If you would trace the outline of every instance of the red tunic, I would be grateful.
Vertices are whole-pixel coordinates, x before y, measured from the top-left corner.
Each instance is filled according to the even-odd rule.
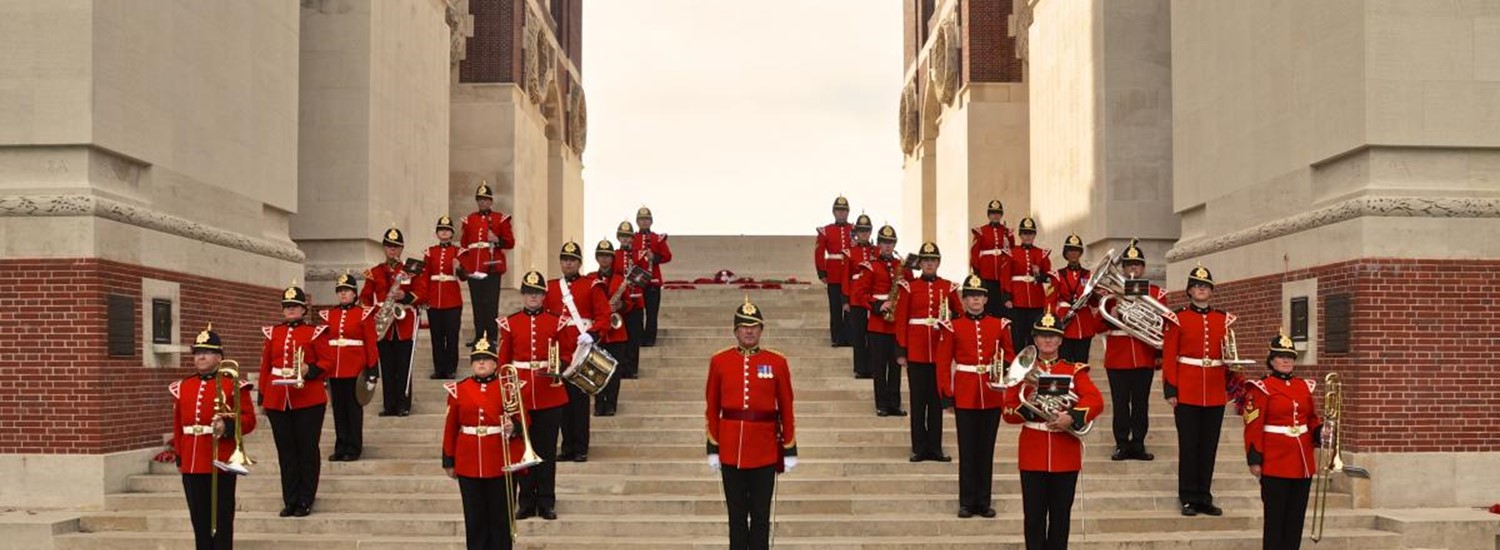
[[[672,260],[672,254],[667,242],[667,236],[659,233],[651,232],[638,232],[633,235],[631,249],[635,257],[635,263],[639,264],[648,269],[652,275],[651,286],[656,287],[662,286],[663,282],[660,266]],[[649,250],[655,256],[654,260],[646,260],[644,253]]]
[[[520,460],[524,453],[525,442],[521,437],[521,417],[525,412],[508,417],[512,427],[511,435],[503,434],[504,414],[503,402],[504,392],[496,377],[492,375],[486,382],[474,377],[443,384],[448,393],[447,408],[443,434],[443,466],[454,468],[456,475],[471,478],[496,478],[504,475],[503,467]]]
[[[952,332],[944,334],[938,348],[937,363],[939,388],[943,396],[954,400],[955,407],[968,410],[1001,408],[1004,400],[1004,392],[990,388],[976,367],[989,366],[999,356],[1003,362],[1000,368],[1005,368],[1015,356],[1009,320],[982,314],[977,317],[965,314],[954,320]]]
[[[840,284],[846,278],[847,266],[852,265],[848,261],[848,254],[853,245],[853,225],[846,223],[833,223],[818,228],[814,253],[814,263],[820,278],[825,279],[828,284]]]
[[[607,328],[610,313],[605,285],[594,278],[579,275],[568,284],[578,315],[583,319],[586,330],[596,334]],[[572,312],[566,307],[559,282],[562,279],[554,279],[547,282],[547,290],[543,308],[550,313],[560,316],[571,316]]]
[[[1248,403],[1244,412],[1245,427],[1244,437],[1249,465],[1262,465],[1262,475],[1281,478],[1312,478],[1317,469],[1314,450],[1322,421],[1315,406],[1313,395],[1316,385],[1315,381],[1293,377],[1283,379],[1273,375],[1263,379],[1247,382]]]
[[[949,313],[961,312],[953,283],[945,279],[934,276],[930,281],[922,277],[911,280],[900,291],[900,297],[894,326],[899,350],[903,350],[909,362],[924,363],[936,363],[938,342],[943,333],[950,329],[939,318],[942,302],[947,300]]]
[[[1111,328],[1106,333],[1104,367],[1111,370],[1118,369],[1156,368],[1156,361],[1161,357],[1161,351],[1142,341],[1131,336],[1126,332],[1101,319],[1101,327]],[[1165,304],[1166,300],[1166,293],[1156,285],[1150,285],[1148,295]],[[1110,312],[1113,316],[1119,300],[1110,300]]]
[[[286,323],[262,328],[266,339],[263,345],[259,382],[262,405],[266,410],[287,410],[304,408],[327,403],[327,394],[324,388],[323,370],[319,365],[324,363],[317,351],[325,345],[315,342],[326,337],[327,325],[314,326],[299,322],[295,327]],[[291,385],[275,385],[275,379],[297,379],[294,360],[297,349],[302,349],[304,353],[303,361],[310,367],[303,377],[304,383],[301,388]]]
[[[456,272],[460,255],[465,250],[450,244],[441,244],[430,247],[426,252],[424,258],[424,270],[416,281],[416,291],[431,309],[451,309],[463,307],[462,289]]]
[[[706,392],[707,443],[709,452],[720,454],[722,464],[742,469],[757,468],[777,464],[782,456],[796,456],[792,383],[786,358],[779,353],[761,348],[750,350],[733,347],[717,352],[710,361]]]
[[[844,279],[841,285],[841,292],[849,301],[851,307],[869,308],[869,303],[856,301],[857,296],[854,290],[854,286],[861,277],[859,266],[868,262],[878,254],[878,248],[873,245],[866,245],[855,244],[848,253],[847,266]]]
[[[1097,299],[1091,297],[1087,304],[1078,303],[1091,274],[1090,270],[1077,266],[1068,265],[1052,274],[1053,293],[1052,300],[1053,312],[1060,319],[1076,307],[1081,308],[1064,329],[1064,338],[1077,340],[1090,339],[1100,331],[1101,324],[1093,306],[1097,305]]]
[[[1010,229],[1002,223],[993,222],[971,229],[973,239],[970,247],[969,264],[971,271],[979,275],[981,279],[992,281],[1000,281],[1005,269],[1010,260],[1009,252],[1014,243],[1014,237]],[[1000,299],[997,295],[990,299]]]
[[[375,367],[379,360],[375,330],[374,314],[375,308],[353,305],[349,307],[336,307],[320,311],[319,315],[326,323],[325,337],[318,340],[318,355],[322,361],[319,366],[329,373],[330,378],[353,378],[359,376],[365,369]]]
[[[877,308],[883,303],[889,300],[893,287],[893,274],[902,269],[907,280],[911,280],[911,271],[904,269],[902,260],[894,258],[886,259],[875,258],[874,260],[861,264],[858,268],[859,278],[855,285],[856,303],[863,303],[871,310],[866,328],[870,332],[885,334],[897,334],[895,322],[886,322]]]
[[[1190,306],[1176,310],[1177,323],[1168,322],[1164,328],[1162,361],[1165,397],[1178,397],[1179,403],[1198,406],[1224,406],[1227,402],[1227,368],[1221,364],[1224,338],[1235,317],[1221,310],[1210,308],[1200,310]]]
[[[523,310],[498,320],[500,334],[497,354],[499,364],[516,364],[519,378],[524,382],[522,393],[524,406],[527,411],[548,409],[568,404],[569,396],[561,380],[544,376],[550,343],[556,341],[559,345],[559,373],[567,368],[577,344],[578,333],[566,316],[561,317],[545,311],[530,314]]]
[[[460,244],[466,250],[458,259],[465,274],[486,273],[492,277],[503,275],[507,270],[505,250],[511,249],[516,245],[510,216],[492,211],[475,211],[462,220]]]
[[[1051,272],[1050,251],[1038,247],[1023,245],[1016,245],[1011,248],[1011,271],[1008,281],[1002,281],[1011,296],[1015,308],[1044,308],[1046,304],[1046,293],[1043,285],[1037,277]],[[1038,276],[1032,276],[1033,266]]]
[[[615,259],[614,264],[615,270],[622,275],[630,272],[633,266],[637,265],[635,256],[631,251],[622,248],[615,250],[614,255]],[[644,309],[645,306],[643,289],[639,287],[633,287],[626,292],[626,300],[630,302],[633,309]]]
[[[402,264],[386,262],[375,266],[366,272],[366,279],[360,291],[359,300],[364,305],[377,307],[384,302],[389,292],[396,284],[398,275],[402,272]],[[417,320],[419,314],[415,308],[423,303],[423,299],[418,293],[412,281],[406,281],[400,286],[409,296],[400,304],[406,307],[406,315],[392,323],[386,334],[377,335],[377,340],[385,339],[392,340],[413,340],[418,326]]]
[[[169,385],[168,389],[173,399],[172,446],[178,457],[179,472],[187,474],[211,474],[214,460],[227,460],[235,449],[233,423],[227,422],[222,436],[215,443],[212,428],[216,400],[221,390],[230,399],[239,399],[240,412],[238,419],[242,434],[249,434],[256,426],[255,409],[250,396],[250,384],[242,382],[237,393],[231,379],[218,378],[218,387],[214,383],[215,377],[211,375],[206,379],[201,375],[195,374]]]
[[[1023,407],[1020,402],[1021,384],[1007,389],[1002,416],[1007,423],[1024,425],[1019,434],[1019,471],[1057,472],[1075,472],[1081,470],[1083,446],[1080,439],[1066,431],[1053,431],[1045,425],[1045,419],[1033,417],[1031,412]],[[1104,404],[1102,394],[1089,377],[1087,365],[1057,361],[1049,366],[1039,358],[1038,367],[1051,374],[1073,375],[1072,391],[1079,396],[1079,401],[1072,409],[1075,420],[1081,417],[1084,422],[1092,421],[1103,412]]]
[[[608,321],[613,311],[609,305],[609,300],[624,282],[623,277],[617,273],[609,274],[607,283],[603,282],[602,273],[597,271],[588,275],[587,278],[597,281],[602,281],[598,285],[605,293],[604,303],[605,315],[605,320],[599,331],[601,343],[617,343],[627,341],[629,336],[627,329],[624,325],[616,329],[609,327]],[[618,313],[623,316],[634,308],[633,301],[626,298],[630,291],[628,288],[621,297],[621,309]]]

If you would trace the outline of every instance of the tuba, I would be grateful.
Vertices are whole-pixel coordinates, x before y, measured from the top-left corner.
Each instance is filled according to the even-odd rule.
[[[1037,364],[1037,353],[1034,346],[1029,345],[1016,355],[1004,377],[1004,388],[1020,386],[1020,404],[1039,416],[1050,419],[1062,412],[1070,410],[1079,400],[1079,396],[1072,389],[1066,395],[1042,395],[1037,392],[1037,386],[1043,373]],[[1095,424],[1091,421],[1077,429],[1069,428],[1068,433],[1080,438],[1089,433]],[[1000,388],[991,385],[995,390]]]
[[[519,460],[512,461],[508,447],[503,454],[504,462],[502,469],[504,474],[509,515],[509,522],[511,541],[515,542],[517,536],[516,517],[518,495],[514,486],[513,473],[541,464],[543,461],[535,451],[531,443],[521,390],[526,382],[519,379],[517,368],[512,364],[506,364],[499,367],[502,405],[502,413],[507,419],[513,416],[519,419],[520,429],[520,436],[523,442],[523,453]]]
[[[248,466],[255,464],[244,452],[243,433],[239,417],[241,413],[241,400],[239,395],[240,381],[239,364],[232,360],[225,360],[220,362],[213,379],[216,389],[214,405],[214,415],[216,419],[227,418],[233,421],[235,450],[227,460],[222,461],[215,459],[211,470],[210,491],[211,495],[210,526],[211,533],[216,534],[218,525],[218,478],[220,470],[235,475],[249,475]],[[226,391],[223,383],[225,379],[229,380],[231,389]]]

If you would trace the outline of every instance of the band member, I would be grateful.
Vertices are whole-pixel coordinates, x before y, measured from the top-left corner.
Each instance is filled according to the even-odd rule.
[[[616,256],[614,246],[607,240],[602,240],[596,246],[595,257],[599,267],[597,271],[588,275],[606,295],[605,304],[607,321],[600,325],[599,339],[605,350],[618,360],[629,353],[629,337],[623,322],[624,316],[636,305],[625,296],[632,290],[625,281],[624,274],[613,269]],[[594,415],[599,416],[614,416],[617,412],[620,378],[617,373],[595,398]],[[616,328],[613,320],[618,315],[621,320],[620,326]],[[613,299],[618,292],[619,300]]]
[[[644,289],[633,286],[626,293],[626,298],[632,305],[624,315],[625,328],[628,336],[624,356],[615,356],[620,362],[616,377],[626,379],[637,379],[639,374],[641,341],[643,337],[645,313]],[[637,263],[632,247],[634,228],[628,221],[622,221],[617,228],[617,240],[620,246],[615,252],[614,266],[621,275],[629,274]]]
[[[473,321],[476,338],[481,334],[497,334],[495,325],[498,314],[500,279],[507,271],[506,250],[512,249],[516,245],[510,216],[492,210],[494,199],[492,188],[485,182],[481,182],[475,193],[477,210],[463,219],[460,245],[465,249],[459,260],[460,266],[459,277],[466,280],[469,288],[471,305],[474,309]]]
[[[1182,515],[1193,516],[1203,513],[1214,516],[1222,515],[1222,510],[1213,503],[1211,487],[1227,399],[1226,385],[1228,373],[1222,359],[1224,337],[1236,317],[1210,306],[1214,285],[1210,271],[1200,265],[1190,271],[1186,290],[1191,304],[1176,311],[1176,322],[1165,323],[1163,338],[1163,365],[1164,391],[1168,404],[1173,407],[1179,447],[1178,489]]]
[[[911,462],[930,461],[951,462],[952,458],[942,452],[942,400],[937,379],[936,362],[939,341],[951,330],[951,313],[960,309],[952,282],[937,276],[936,271],[941,262],[941,254],[934,242],[924,242],[918,252],[920,275],[900,288],[894,329],[897,337],[897,363],[906,370],[911,409]]]
[[[1031,330],[1037,353],[1035,367],[1045,375],[1067,377],[1067,388],[1079,397],[1068,411],[1058,411],[1050,419],[1021,404],[1021,384],[1007,389],[1002,416],[1007,423],[1022,425],[1018,444],[1026,549],[1031,550],[1068,548],[1071,509],[1082,464],[1083,442],[1069,430],[1078,430],[1099,416],[1103,409],[1103,396],[1088,376],[1088,366],[1063,360],[1059,353],[1063,333],[1059,319],[1047,310]]]
[[[555,482],[558,438],[564,412],[569,400],[566,383],[547,374],[566,365],[553,365],[549,359],[549,349],[555,345],[558,349],[559,360],[564,361],[572,356],[579,335],[570,318],[550,313],[543,308],[548,290],[547,282],[539,272],[529,271],[522,276],[520,291],[523,306],[521,310],[497,322],[500,330],[498,364],[515,364],[522,384],[523,403],[530,422],[530,434],[533,446],[543,462],[529,470],[529,474],[521,478],[517,518],[523,519],[538,515],[547,520],[556,519],[555,504]]]
[[[1065,360],[1076,363],[1086,363],[1089,359],[1092,338],[1099,330],[1100,322],[1096,312],[1097,300],[1094,296],[1082,296],[1092,271],[1083,267],[1080,262],[1085,247],[1077,234],[1070,234],[1065,240],[1063,252],[1067,265],[1052,274],[1050,280],[1054,286],[1051,306],[1060,318],[1066,318],[1073,309],[1078,310],[1066,324],[1064,331],[1064,339],[1060,353]]]
[[[873,368],[868,364],[866,334],[869,319],[869,303],[853,291],[856,284],[861,277],[859,266],[876,257],[877,249],[870,240],[872,225],[869,216],[861,214],[854,224],[854,245],[850,248],[846,262],[845,277],[840,289],[844,295],[844,315],[849,344],[853,347],[853,371],[856,379],[873,379]]]
[[[519,423],[524,420],[517,415],[506,416],[504,403],[516,397],[508,393],[518,389],[501,384],[497,372],[498,364],[494,345],[482,334],[476,341],[471,354],[472,377],[443,384],[448,396],[443,435],[443,468],[449,477],[457,479],[464,510],[466,545],[471,550],[508,549],[513,548],[509,508],[512,489],[509,485],[504,468],[521,460],[525,446]]]
[[[992,504],[993,458],[1005,392],[993,389],[987,382],[991,368],[1004,369],[1015,356],[1008,320],[987,314],[989,288],[978,274],[970,274],[961,289],[964,314],[952,321],[952,331],[944,334],[939,343],[937,355],[938,379],[942,394],[955,411],[959,451],[959,518],[967,518],[977,515],[987,518],[996,517]]]
[[[847,222],[849,207],[847,198],[840,196],[835,199],[832,210],[836,222],[818,228],[814,256],[815,267],[819,278],[827,287],[829,310],[829,331],[832,344],[836,347],[849,345],[844,329],[844,316],[847,306],[842,288],[842,282],[846,277],[848,254],[852,244],[852,228]]]
[[[658,318],[663,280],[660,266],[672,260],[672,254],[667,242],[667,235],[651,231],[653,217],[650,209],[644,206],[638,209],[636,221],[639,231],[633,236],[632,249],[636,256],[636,262],[644,266],[652,275],[651,283],[643,290],[646,306],[641,343],[642,347],[652,347],[656,344],[658,328]]]
[[[988,223],[971,229],[973,239],[970,249],[969,264],[971,272],[977,274],[984,283],[989,298],[986,311],[991,315],[1004,318],[1007,314],[1005,302],[1009,300],[1005,290],[1009,287],[1009,280],[1001,278],[1008,272],[1010,260],[1010,252],[1015,243],[1015,239],[1011,229],[1003,223],[1004,211],[1002,201],[991,199],[986,208]]]
[[[377,369],[379,358],[374,312],[376,308],[360,305],[357,298],[358,282],[352,274],[344,273],[337,278],[335,289],[339,303],[336,307],[320,311],[319,315],[326,324],[325,332],[329,338],[320,339],[319,357],[324,361],[320,366],[326,371],[336,436],[333,454],[328,457],[328,461],[357,461],[362,453],[363,407],[356,398],[356,386],[378,376]]]
[[[323,377],[326,371],[318,365],[326,362],[319,360],[317,340],[323,338],[327,325],[315,327],[306,323],[307,296],[301,288],[293,285],[284,290],[281,302],[284,322],[263,328],[266,339],[263,345],[259,376],[261,405],[270,423],[278,457],[284,506],[279,515],[303,517],[308,516],[315,500],[320,473],[319,442],[323,425],[327,399]],[[300,350],[302,362],[296,361]]]
[[[411,364],[414,357],[415,339],[418,328],[418,307],[422,302],[412,283],[411,275],[403,269],[401,258],[404,247],[404,236],[399,229],[391,228],[384,234],[383,245],[385,261],[366,271],[366,279],[360,293],[361,303],[378,308],[389,297],[393,297],[395,303],[406,310],[406,314],[392,323],[385,334],[377,335],[380,370],[383,379],[382,398],[383,409],[378,416],[409,416],[411,402]]]
[[[869,304],[871,313],[867,322],[866,342],[867,346],[866,359],[873,375],[875,405],[878,416],[906,416],[907,412],[901,409],[900,367],[896,360],[897,355],[896,326],[894,319],[894,310],[889,300],[900,290],[898,280],[910,280],[911,274],[894,252],[897,236],[892,226],[884,225],[877,235],[877,256],[859,266],[855,292],[858,302]],[[883,315],[892,311],[892,321],[887,321]]]
[[[1111,460],[1154,460],[1154,455],[1146,450],[1144,442],[1149,425],[1150,390],[1156,369],[1160,367],[1161,351],[1113,325],[1106,334],[1104,365],[1112,393],[1113,433],[1116,444]],[[1145,268],[1145,258],[1143,252],[1133,240],[1122,253],[1121,264],[1126,279],[1142,279]],[[1150,284],[1146,295],[1161,303],[1166,304],[1166,292],[1156,285]],[[1115,304],[1111,303],[1112,314]]]
[[[608,299],[603,284],[580,273],[582,262],[581,249],[575,242],[564,242],[559,254],[559,261],[562,277],[547,282],[546,310],[558,316],[565,316],[576,323],[579,333],[576,341],[579,348],[600,341],[600,331],[608,327],[609,312]],[[589,446],[590,418],[590,395],[572,384],[565,384],[569,400],[562,419],[562,450],[558,460],[586,462]],[[571,353],[565,357],[570,362],[573,357]]]
[[[439,243],[427,249],[424,256],[424,270],[418,279],[417,293],[426,298],[428,324],[432,343],[433,371],[430,379],[453,379],[456,375],[459,351],[459,337],[463,307],[463,297],[457,274],[459,268],[458,261],[460,253],[463,249],[453,244],[455,229],[449,216],[445,215],[438,219],[435,231]]]
[[[1314,401],[1315,382],[1294,375],[1297,353],[1290,338],[1282,334],[1272,339],[1267,360],[1269,375],[1260,380],[1249,381],[1248,401],[1244,414],[1244,438],[1250,473],[1259,479],[1263,504],[1263,549],[1296,550],[1300,548],[1311,483],[1317,468],[1314,450],[1321,442],[1322,422]]]
[[[168,386],[173,402],[172,447],[177,457],[197,550],[231,549],[233,544],[236,482],[238,476],[221,470],[218,474],[216,493],[214,486],[214,461],[227,461],[236,450],[234,423],[238,422],[242,435],[252,432],[256,425],[255,409],[251,402],[250,385],[243,381],[237,387],[232,377],[218,375],[223,358],[222,341],[211,325],[199,333],[192,348],[195,373]],[[218,412],[220,397],[238,401],[239,417]],[[216,511],[218,515],[217,521],[211,515]]]
[[[729,549],[734,550],[759,550],[769,548],[771,514],[777,474],[794,470],[797,463],[793,388],[787,359],[780,353],[759,347],[765,319],[760,309],[747,299],[734,313],[734,330],[737,346],[720,351],[711,357],[706,388],[707,448],[709,466],[721,474],[729,520]]]
[[[1047,305],[1047,294],[1046,287],[1051,270],[1050,251],[1034,245],[1038,226],[1033,218],[1027,217],[1021,220],[1018,230],[1020,242],[1011,248],[1010,259],[1010,271],[1001,278],[1008,280],[1009,288],[1008,294],[1009,300],[1004,306],[1010,310],[1014,342],[1031,342],[1031,328],[1041,316]]]

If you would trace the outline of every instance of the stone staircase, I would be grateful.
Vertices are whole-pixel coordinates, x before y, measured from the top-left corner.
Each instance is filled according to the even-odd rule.
[[[796,386],[801,466],[779,480],[774,543],[787,548],[849,549],[944,548],[1022,548],[1015,426],[1002,425],[996,457],[996,519],[957,519],[957,463],[908,463],[908,418],[878,418],[872,413],[870,381],[852,379],[848,349],[828,347],[823,288],[749,291],[770,318],[764,344],[789,356]],[[739,290],[705,288],[664,295],[659,347],[642,350],[642,378],[624,382],[619,416],[593,419],[593,440],[589,463],[561,463],[558,475],[558,521],[520,521],[518,549],[644,548],[661,549],[722,548],[727,539],[719,479],[707,469],[703,449],[703,386],[708,355],[733,343],[729,328],[732,311],[744,294]],[[324,463],[319,499],[310,518],[280,518],[276,460],[268,424],[247,439],[248,452],[259,461],[250,477],[240,480],[237,542],[240,548],[399,549],[462,549],[462,511],[456,484],[441,473],[439,444],[444,400],[439,382],[428,380],[430,354],[424,344],[418,353],[413,417],[382,419],[367,411],[365,459],[352,463]],[[1243,466],[1237,417],[1226,418],[1215,489],[1224,517],[1180,517],[1175,498],[1175,436],[1164,404],[1153,413],[1149,446],[1159,458],[1153,462],[1111,462],[1108,410],[1089,437],[1074,517],[1072,547],[1084,549],[1260,548],[1258,487]],[[56,537],[59,550],[191,548],[191,534],[178,476],[169,465],[154,464],[150,474],[131,478],[128,492],[109,496],[105,510],[85,514],[80,532]],[[1377,528],[1377,516],[1351,507],[1350,496],[1339,494],[1331,499],[1327,534],[1318,549],[1398,548],[1400,536]],[[952,416],[945,418],[945,450],[957,454]],[[322,438],[326,448],[333,442],[331,419]]]

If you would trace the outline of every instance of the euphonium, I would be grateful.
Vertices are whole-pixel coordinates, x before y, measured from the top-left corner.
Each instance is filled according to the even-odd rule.
[[[1020,386],[1020,404],[1037,415],[1047,419],[1053,418],[1059,413],[1069,411],[1081,399],[1072,389],[1066,395],[1039,395],[1036,390],[1042,374],[1041,370],[1037,365],[1037,353],[1034,346],[1027,345],[1012,362],[1004,380],[1004,387]],[[1069,428],[1068,433],[1081,438],[1092,430],[1094,424],[1091,420],[1079,429]]]
[[[1341,456],[1341,443],[1340,428],[1342,409],[1342,395],[1341,378],[1338,373],[1328,373],[1324,380],[1325,392],[1323,396],[1322,411],[1321,446],[1318,450],[1317,469],[1315,473],[1313,505],[1313,517],[1311,523],[1311,538],[1316,543],[1322,538],[1326,519],[1326,512],[1328,496],[1332,486],[1332,477],[1334,473],[1341,472],[1344,468]]]
[[[517,498],[512,473],[540,464],[544,461],[536,453],[530,441],[521,390],[526,382],[519,379],[518,372],[514,365],[509,363],[499,367],[499,376],[502,404],[502,412],[507,420],[513,416],[519,419],[524,450],[520,460],[511,462],[508,444],[502,454],[504,461],[503,471],[506,484],[506,493],[509,515],[509,530],[512,542],[516,541],[517,533],[516,522]]]
[[[1099,305],[1100,314],[1105,320],[1139,340],[1157,349],[1163,346],[1164,320],[1175,316],[1171,309],[1150,295],[1130,296],[1125,289],[1127,279],[1121,267],[1121,258],[1111,249],[1106,257],[1097,265],[1091,276],[1089,288],[1102,295]],[[1111,301],[1115,302],[1113,315],[1109,306]]]

